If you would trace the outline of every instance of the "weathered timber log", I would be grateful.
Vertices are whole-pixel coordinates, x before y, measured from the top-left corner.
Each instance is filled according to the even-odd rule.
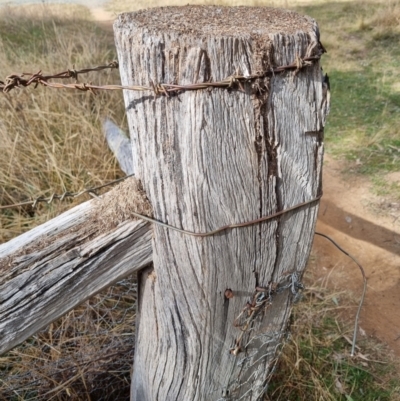
[[[151,237],[151,224],[141,221],[132,221],[130,214],[131,210],[142,212],[149,209],[144,208],[134,179],[130,178],[108,193],[104,195],[102,200],[94,200],[81,204],[44,224],[0,246],[0,354],[17,345],[91,296],[124,277],[150,264],[152,260]],[[129,198],[125,197],[128,191]]]
[[[202,232],[232,223],[253,220],[316,198],[321,194],[321,174],[323,150],[323,128],[327,111],[322,74],[318,59],[323,50],[315,21],[289,11],[267,8],[229,8],[209,6],[158,8],[120,15],[113,25],[123,85],[155,86],[155,93],[128,91],[124,93],[131,138],[137,151],[135,170],[153,207],[155,218],[181,229]],[[311,249],[318,208],[318,201],[269,221],[231,230],[208,237],[194,237],[159,226],[154,227],[153,250],[153,269],[140,273],[136,348],[131,394],[133,401],[180,400],[259,400],[265,391],[278,349],[286,332],[291,303],[301,285],[299,281]],[[164,93],[162,84],[186,84],[221,81],[233,75],[243,78],[231,78],[232,88],[214,88]]]

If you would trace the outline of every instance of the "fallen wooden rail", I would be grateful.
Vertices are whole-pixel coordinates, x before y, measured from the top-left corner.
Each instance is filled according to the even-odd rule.
[[[96,206],[97,199],[81,204],[44,224],[0,246],[0,354],[6,352],[87,299],[120,279],[141,269],[152,262],[151,235],[151,224],[141,221],[126,221],[115,227],[104,230],[103,226],[94,224],[93,210]]]

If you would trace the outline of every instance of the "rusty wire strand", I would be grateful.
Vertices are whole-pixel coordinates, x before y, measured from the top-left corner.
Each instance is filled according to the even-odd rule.
[[[154,219],[144,215],[133,212],[131,212],[133,216],[137,217],[141,219],[158,225],[166,228],[170,230],[179,232],[189,236],[198,237],[206,237],[215,235],[226,230],[231,229],[245,227],[267,221],[280,216],[289,212],[300,208],[306,205],[316,202],[320,200],[323,194],[304,202],[300,203],[267,216],[263,216],[259,218],[240,223],[236,223],[230,224],[217,228],[213,230],[202,232],[197,232],[181,229],[179,228]]]
[[[10,209],[30,205],[32,205],[32,209],[35,209],[40,202],[49,204],[53,202],[55,199],[59,199],[61,202],[67,198],[76,198],[81,196],[85,194],[88,194],[94,197],[99,198],[95,191],[97,191],[108,186],[110,186],[120,182],[134,175],[133,173],[129,175],[104,184],[94,187],[88,188],[78,192],[72,192],[66,191],[62,194],[57,194],[53,193],[52,195],[48,197],[40,196],[31,201],[27,201],[15,204],[5,205],[0,206],[0,210],[6,209]]]
[[[5,81],[0,81],[0,88],[5,94],[18,87],[26,87],[32,85],[36,88],[39,84],[48,87],[59,89],[76,89],[82,91],[89,91],[95,94],[97,90],[127,90],[145,92],[143,91],[153,92],[155,96],[163,95],[167,96],[189,90],[197,90],[213,88],[232,88],[237,86],[243,91],[241,83],[261,79],[289,70],[294,70],[297,72],[301,69],[310,66],[315,61],[320,60],[320,55],[302,58],[297,57],[294,63],[273,68],[260,74],[246,75],[234,74],[220,81],[197,83],[189,84],[185,85],[175,84],[156,83],[150,80],[150,85],[94,85],[90,83],[78,83],[78,82],[66,84],[55,82],[49,82],[53,79],[69,79],[73,78],[77,81],[79,74],[110,69],[118,68],[118,63],[114,61],[106,65],[78,70],[67,70],[57,74],[47,75],[42,75],[41,71],[34,74],[29,73],[13,74],[6,77]]]
[[[352,342],[351,357],[354,357],[355,353],[356,343],[358,328],[358,323],[360,314],[363,304],[366,293],[367,287],[367,280],[364,268],[357,260],[357,259],[348,252],[341,247],[337,242],[327,235],[319,232],[315,232],[315,235],[318,235],[326,239],[332,243],[335,247],[347,256],[354,261],[354,262],[359,268],[362,275],[363,281],[363,289],[362,294],[357,311],[355,319],[354,331],[353,336]]]

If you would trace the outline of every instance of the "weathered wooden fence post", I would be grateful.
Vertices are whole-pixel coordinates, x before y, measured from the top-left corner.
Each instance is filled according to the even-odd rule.
[[[267,221],[226,230],[214,235],[196,237],[155,224],[153,243],[153,268],[139,274],[139,299],[136,348],[131,394],[134,401],[219,400],[259,400],[263,393],[278,349],[286,332],[291,303],[301,285],[300,279],[311,248],[321,192],[321,175],[323,148],[323,127],[327,112],[323,78],[318,59],[323,51],[315,21],[289,11],[267,8],[189,6],[153,9],[120,15],[114,27],[123,85],[154,85],[155,94],[128,91],[124,93],[131,137],[137,150],[135,170],[153,207],[155,219],[184,230],[203,232],[234,223],[248,222],[299,205],[294,209]],[[163,93],[162,83],[185,85],[225,80],[228,76],[232,86],[195,90],[182,90],[176,95]]]

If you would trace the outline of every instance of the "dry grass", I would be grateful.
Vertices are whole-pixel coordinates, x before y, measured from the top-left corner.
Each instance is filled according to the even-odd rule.
[[[66,191],[74,192],[115,179],[122,174],[106,144],[101,129],[101,120],[104,115],[110,116],[120,125],[124,125],[124,108],[121,92],[100,93],[96,96],[86,93],[29,87],[0,95],[0,139],[2,154],[0,161],[0,205],[6,205]],[[136,291],[131,279],[125,281],[93,298],[0,359],[0,400],[76,400],[127,399],[129,392],[129,381],[134,342],[134,310]],[[31,7],[8,7],[0,9],[0,63],[1,79],[10,74],[42,70],[44,74],[58,72],[74,67],[79,68],[104,64],[116,59],[112,30],[102,28],[90,21],[90,12],[84,7],[35,6]],[[71,201],[62,203],[55,202],[50,205],[42,205],[35,211],[28,208],[4,210],[0,212],[0,242],[4,242],[60,213],[71,206]],[[90,74],[80,78],[93,83],[119,83],[119,75],[116,71],[112,73]]]
[[[97,296],[48,327],[0,359],[0,401],[21,400],[117,401],[129,399],[130,378],[134,347],[134,335],[136,288],[132,279],[127,279]],[[350,358],[352,324],[343,324],[343,311],[355,312],[357,302],[344,293],[330,292],[308,274],[305,283],[308,288],[301,302],[295,307],[290,336],[285,345],[268,390],[265,401],[320,401],[400,401],[400,392],[394,362],[386,348],[372,339],[359,337],[359,351],[357,359]]]
[[[0,357],[0,401],[21,400],[40,400],[44,401],[55,400],[89,400],[96,401],[105,400],[109,401],[129,399],[130,379],[134,348],[134,335],[136,288],[131,277],[122,281],[86,302],[5,355]]]
[[[373,36],[375,39],[380,38],[386,38],[395,36],[400,34],[400,2],[397,0],[393,1],[388,1],[385,8],[380,8],[378,12],[365,23],[363,29],[373,29]]]
[[[62,91],[39,87],[34,91],[32,87],[1,95],[0,140],[2,151],[0,162],[0,205],[13,204],[41,196],[49,196],[52,192],[77,191],[115,179],[120,173],[112,155],[105,143],[101,129],[101,118],[106,113],[122,125],[123,110],[122,93],[100,93],[96,96],[75,91]],[[89,15],[87,8],[73,8],[60,14],[57,8],[35,7],[34,9],[24,8],[6,8],[0,10],[0,71],[5,75],[24,72],[36,72],[39,68],[45,73],[59,72],[74,67],[78,68],[104,64],[116,58],[111,30],[103,30],[88,19]],[[58,214],[69,205],[60,205],[56,203],[46,206],[42,205],[35,212],[27,208],[20,210],[9,210],[0,214],[0,243],[7,240]],[[117,83],[120,77],[117,71],[111,73],[89,74],[80,78],[95,83]]]

